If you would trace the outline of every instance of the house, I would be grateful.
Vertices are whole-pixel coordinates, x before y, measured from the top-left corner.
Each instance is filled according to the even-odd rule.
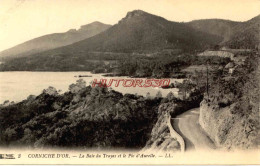
[[[236,68],[230,68],[228,73],[232,75],[235,69]]]
[[[233,74],[234,71],[236,66],[234,62],[229,62],[225,67],[225,69],[227,69],[229,74]]]

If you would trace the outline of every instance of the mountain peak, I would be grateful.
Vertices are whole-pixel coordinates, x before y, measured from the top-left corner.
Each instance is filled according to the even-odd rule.
[[[139,16],[147,14],[147,13],[141,10],[135,10],[128,12],[126,17],[130,17]]]
[[[119,23],[126,21],[127,22],[130,20],[135,20],[135,18],[146,18],[152,16],[156,16],[154,15],[153,15],[144,11],[140,10],[132,10],[134,11],[129,11],[126,16],[119,21]],[[156,17],[158,17],[157,15]]]
[[[98,34],[106,30],[112,26],[110,25],[101,23],[101,22],[96,21],[82,26],[77,30],[78,29],[71,29],[66,32],[62,33],[58,33],[50,34],[43,36],[30,40],[18,45],[4,51],[0,52],[0,57],[17,58],[15,57],[27,56],[45,51],[59,47],[65,46],[89,38]]]
[[[88,29],[93,29],[101,27],[109,27],[112,25],[109,25],[102,23],[98,21],[94,21],[94,22],[84,25],[81,26],[79,30],[79,31],[90,30]]]
[[[128,12],[125,18],[122,19],[129,19],[134,17],[143,16],[148,14],[150,13],[147,13],[141,10],[135,10]]]
[[[97,21],[95,21],[89,24],[87,25],[104,25],[104,23]]]

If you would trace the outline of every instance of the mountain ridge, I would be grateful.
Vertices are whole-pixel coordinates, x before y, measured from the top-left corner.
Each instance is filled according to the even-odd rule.
[[[15,60],[6,61],[0,66],[2,71],[5,70],[56,71],[72,71],[84,70],[89,71],[96,67],[93,61],[113,60],[117,60],[121,54],[127,54],[130,56],[134,54],[146,54],[162,52],[164,49],[174,51],[185,53],[192,53],[201,52],[207,49],[211,49],[218,45],[229,46],[228,42],[233,41],[233,36],[234,32],[239,33],[233,29],[237,29],[239,31],[246,29],[245,26],[250,25],[249,30],[251,32],[250,28],[255,28],[255,23],[258,17],[252,19],[246,22],[236,22],[228,20],[223,20],[219,19],[194,21],[187,23],[181,23],[167,20],[165,18],[148,13],[141,10],[133,10],[135,11],[128,12],[125,17],[119,20],[118,23],[94,36],[88,38],[65,46],[36,53],[26,57],[22,57]],[[204,25],[208,25],[205,29]],[[106,53],[109,53],[108,58]],[[255,39],[251,42],[254,43]]]
[[[223,42],[227,41],[232,35],[232,28],[237,25],[243,22],[237,22],[229,20],[219,19],[203,19],[201,20],[194,20],[190,22],[187,22],[186,24],[197,30],[207,32],[207,33],[217,35],[223,37]]]
[[[162,45],[168,42],[169,43],[171,42],[169,38],[173,36],[166,38],[168,34],[169,35],[173,35],[175,37],[181,38],[183,34],[188,34],[188,37],[193,37],[194,34],[189,32],[191,29],[183,23],[174,22],[166,20],[166,19],[159,16],[153,15],[143,11],[139,10],[135,10],[127,13],[126,17],[122,18],[119,22],[110,28],[106,31],[90,38],[72,44],[67,47],[66,51],[72,47],[77,47],[79,50],[79,47],[84,46],[84,49],[94,50],[98,51],[101,50],[106,51],[110,49],[113,51],[122,51],[126,49],[126,51],[137,51],[134,49],[145,49],[150,44],[154,46]],[[122,42],[129,44],[133,44],[132,41],[136,39],[140,41],[145,40],[151,40],[157,37],[157,33],[163,36],[159,39],[164,38],[165,40],[160,42],[162,43],[157,42],[156,44],[146,43],[138,43],[144,45],[138,45],[140,46],[135,45],[129,48],[120,48],[122,46]],[[175,30],[182,31],[184,28],[185,32],[178,35],[177,33],[173,34],[173,31]],[[113,47],[110,45],[116,45],[117,48],[106,48],[106,44],[109,47]],[[165,34],[160,31],[165,29]],[[105,38],[105,40],[99,39],[101,38]],[[109,42],[114,42],[111,44],[107,43]],[[100,44],[96,47],[95,44]],[[122,37],[118,35],[124,36]],[[184,42],[188,42],[187,40]]]
[[[260,48],[260,15],[257,16],[247,21],[242,23],[235,27],[234,28],[234,32],[229,41],[223,43],[231,48],[244,48],[244,49],[248,48],[255,49]]]
[[[26,56],[48,50],[63,46],[68,45],[73,43],[93,36],[109,28],[111,25],[101,23],[101,22],[96,21],[82,26],[77,30],[75,29],[71,29],[66,32],[62,33],[54,33],[45,35],[38,37],[32,39],[0,52],[0,57],[3,58],[9,57],[13,58]]]
[[[210,34],[218,35],[224,38],[220,45],[225,46],[227,46],[231,48],[256,48],[260,38],[259,33],[260,15],[258,15],[246,21],[242,22],[228,20],[220,19],[210,19],[194,20],[190,22],[187,22],[186,24],[197,30],[206,32]]]

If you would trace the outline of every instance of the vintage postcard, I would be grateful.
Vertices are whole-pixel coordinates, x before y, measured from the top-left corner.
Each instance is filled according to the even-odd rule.
[[[106,0],[0,0],[0,164],[128,164],[260,164],[260,114],[259,110],[260,56],[260,0]]]

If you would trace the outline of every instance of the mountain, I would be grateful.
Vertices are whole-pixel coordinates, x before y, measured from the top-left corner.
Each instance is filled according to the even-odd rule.
[[[201,20],[197,20],[189,22],[186,24],[193,28],[200,31],[215,35],[219,36],[223,38],[222,42],[228,41],[233,34],[234,32],[234,27],[242,23],[240,22],[236,22],[228,20],[218,19],[205,19]]]
[[[48,50],[63,46],[65,46],[79,41],[93,36],[108,29],[111,25],[104,24],[99,22],[94,22],[89,24],[81,26],[80,30],[72,29],[64,33],[56,33],[43,36],[30,40],[26,42],[13,47],[4,51],[0,52],[0,57],[8,58],[21,57],[30,55],[42,52]]]
[[[253,49],[256,48],[260,48],[260,15],[258,15],[250,20],[238,25],[233,28],[233,34],[230,38],[230,40],[224,43],[226,45],[230,47],[231,48],[245,48],[243,49],[249,48]]]
[[[171,22],[161,17],[150,14],[140,10],[135,10],[129,13],[115,25],[105,31],[87,39],[65,46],[35,54],[28,57],[15,59],[15,60],[6,62],[0,66],[1,70],[26,70],[61,71],[90,70],[96,67],[94,64],[97,60],[115,60],[118,58],[122,57],[121,54],[156,52],[160,51],[164,49],[179,50],[186,52],[191,52],[205,49],[220,42],[221,41],[221,37],[196,30],[183,23]]]
[[[187,25],[195,29],[196,30],[204,32],[222,37],[222,41],[219,45],[226,46],[227,46],[231,48],[255,48],[259,45],[260,33],[260,15],[257,16],[247,21],[243,22],[236,22],[228,20],[216,19],[195,20],[195,21],[188,22]]]
[[[68,46],[46,52],[47,54],[60,53],[73,53],[94,51],[109,52],[146,52],[146,51],[150,52],[160,50],[166,48],[177,49],[181,49],[184,51],[191,51],[197,49],[202,49],[210,45],[215,44],[219,42],[219,38],[214,35],[210,35],[203,32],[199,32],[189,27],[182,23],[172,22],[165,19],[161,17],[150,14],[140,10],[136,10],[127,13],[126,17],[121,20],[115,25],[106,31],[97,35],[93,37],[73,44]]]
[[[236,22],[228,20],[215,19],[199,20],[186,23],[181,23],[169,21],[164,18],[139,10],[135,10],[130,12],[116,24],[104,31],[92,37],[61,47],[33,54],[30,56],[2,63],[0,70],[30,70],[53,71],[91,70],[99,65],[105,65],[100,63],[95,63],[102,61],[107,64],[104,60],[116,60],[121,57],[130,56],[133,54],[147,54],[159,52],[163,50],[179,50],[183,52],[195,52],[202,51],[216,45],[227,46],[231,48],[255,48],[259,43],[259,16],[244,22]]]

